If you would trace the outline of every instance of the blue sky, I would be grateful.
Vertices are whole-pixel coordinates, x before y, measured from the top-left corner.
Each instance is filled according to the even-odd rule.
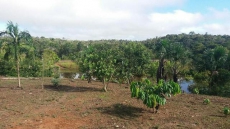
[[[202,34],[206,33],[218,35],[219,34],[223,35],[224,34],[230,35],[230,4],[229,0],[151,0],[67,0],[19,0],[0,0],[0,31],[5,30],[7,21],[11,20],[12,21],[19,24],[21,30],[28,30],[33,37],[39,36],[58,38],[63,38],[77,40],[88,40],[111,39],[145,40],[145,39],[173,34],[188,33],[191,31]]]
[[[230,2],[227,0],[190,0],[186,1],[186,2],[183,8],[182,9],[192,12],[196,12],[205,13],[207,12],[209,8],[215,8],[217,10],[223,10],[224,8],[229,9],[230,5]]]

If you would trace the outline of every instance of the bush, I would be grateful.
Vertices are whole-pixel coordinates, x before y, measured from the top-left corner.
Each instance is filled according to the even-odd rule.
[[[132,82],[130,86],[131,93],[131,97],[134,97],[138,99],[141,99],[146,106],[150,108],[156,108],[158,111],[159,105],[165,105],[166,103],[166,96],[171,97],[171,95],[181,94],[181,90],[179,84],[176,83],[172,81],[166,82],[162,80],[161,79],[157,85],[156,83],[156,85],[150,82],[150,80],[146,79],[146,80],[139,82]]]
[[[229,115],[230,113],[230,109],[227,107],[226,106],[223,110],[225,115]]]
[[[60,79],[58,78],[53,78],[51,81],[51,82],[53,85],[54,86],[58,87],[60,82]]]
[[[206,98],[207,99],[204,99],[203,103],[207,105],[208,104],[210,104],[210,100]]]

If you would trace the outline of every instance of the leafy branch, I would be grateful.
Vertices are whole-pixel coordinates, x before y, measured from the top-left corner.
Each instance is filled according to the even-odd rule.
[[[152,84],[150,81],[151,80],[146,79],[146,80],[139,82],[132,82],[130,86],[131,93],[131,97],[134,97],[138,99],[141,99],[145,105],[149,108],[156,108],[156,113],[159,108],[160,105],[165,105],[166,103],[166,96],[171,97],[171,95],[181,94],[181,90],[179,84],[176,83],[172,81],[167,82],[161,79],[157,85]]]

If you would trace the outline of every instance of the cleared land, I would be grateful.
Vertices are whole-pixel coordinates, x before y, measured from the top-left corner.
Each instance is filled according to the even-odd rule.
[[[82,129],[108,129],[113,128],[140,129],[156,128],[163,129],[193,128],[214,129],[221,128],[226,129],[230,127],[230,116],[226,117],[223,113],[222,109],[226,106],[230,107],[230,98],[226,98],[213,96],[186,94],[178,95],[167,99],[167,103],[165,106],[161,106],[159,111],[157,114],[153,114],[151,110],[145,107],[142,102],[130,97],[130,91],[128,86],[124,85],[120,85],[113,83],[109,84],[108,91],[106,93],[102,91],[102,82],[93,82],[89,84],[85,81],[77,80],[76,81],[62,80],[61,85],[58,89],[52,86],[50,82],[51,78],[45,78],[45,89],[41,90],[41,80],[22,80],[23,90],[12,89],[10,88],[17,84],[17,80],[0,80],[0,129]],[[203,104],[203,100],[207,98],[210,99],[211,103],[207,105]]]

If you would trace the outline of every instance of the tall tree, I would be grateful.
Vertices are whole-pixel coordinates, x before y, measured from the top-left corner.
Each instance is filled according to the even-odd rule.
[[[31,36],[28,31],[19,31],[19,28],[17,23],[15,24],[11,21],[9,21],[7,25],[6,31],[0,32],[0,36],[7,36],[11,38],[12,40],[11,44],[14,46],[14,55],[17,69],[18,83],[18,87],[21,88],[23,87],[21,87],[20,78],[20,64],[19,53],[20,43],[24,40],[29,41],[27,40],[32,39]]]
[[[146,72],[151,61],[151,53],[148,48],[146,48],[143,44],[131,42],[130,43],[124,44],[119,45],[119,50],[115,57],[117,61],[116,63],[117,71],[116,69],[117,74],[117,78],[119,78],[121,77],[126,79],[129,85],[134,78],[134,77],[141,78],[145,76],[146,76],[147,72]]]
[[[170,46],[167,51],[167,57],[168,61],[167,62],[167,66],[165,67],[169,68],[170,72],[171,74],[172,72],[172,77],[174,82],[177,82],[178,80],[178,75],[181,71],[185,70],[187,65],[190,63],[189,54],[188,50],[186,50],[186,49],[182,44],[177,42],[178,43],[171,43],[169,44]]]
[[[94,44],[92,45],[91,45],[82,53],[81,58],[79,62],[81,72],[86,73],[88,77],[88,81],[89,83],[92,75],[94,75],[95,76],[102,81],[104,85],[103,90],[106,91],[109,83],[111,80],[114,74],[116,68],[114,64],[115,64],[116,60],[115,61],[114,55],[116,51],[116,48],[112,48],[112,45],[110,44]]]
[[[156,77],[157,79],[157,84],[161,78],[162,79],[166,80],[166,77],[164,72],[165,70],[164,66],[165,62],[165,59],[167,55],[167,49],[169,45],[169,42],[166,40],[162,40],[162,41],[156,44],[155,49],[156,54],[159,59],[159,64]]]

